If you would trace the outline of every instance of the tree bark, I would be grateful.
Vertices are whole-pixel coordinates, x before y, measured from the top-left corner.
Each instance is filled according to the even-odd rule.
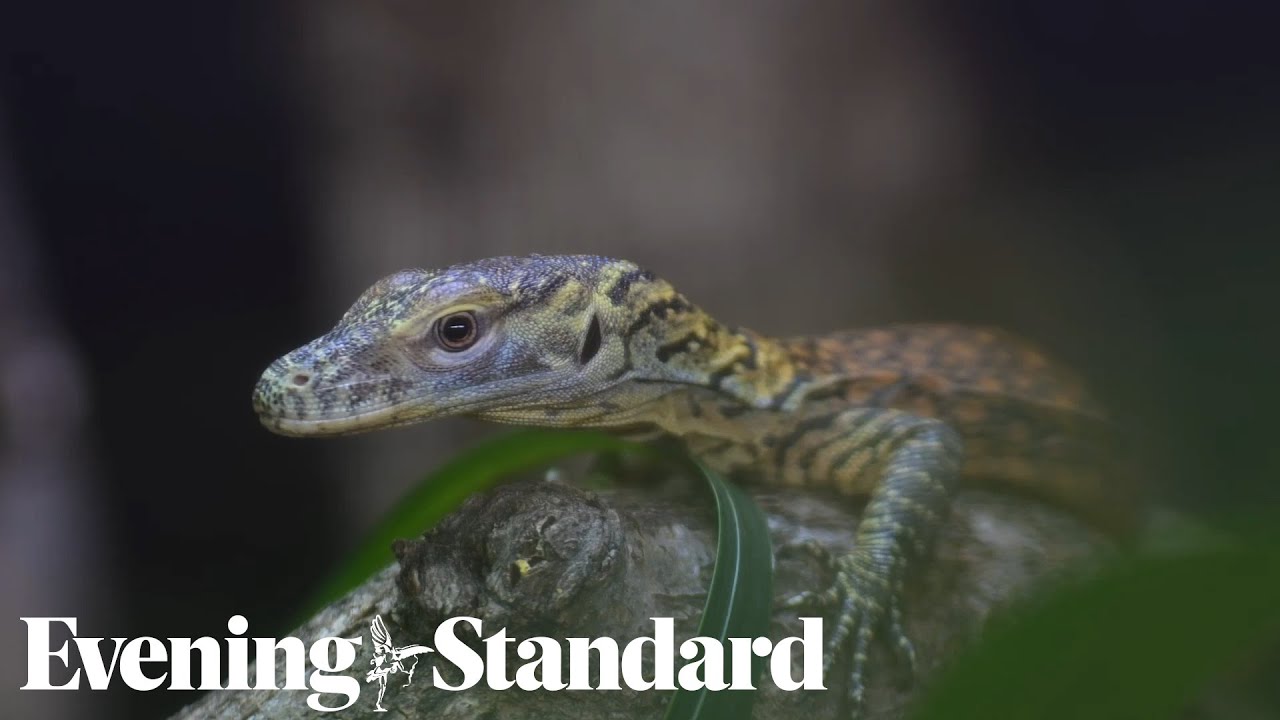
[[[434,627],[441,619],[466,614],[483,620],[485,637],[505,626],[510,637],[614,637],[621,646],[634,637],[653,634],[652,617],[674,617],[677,640],[695,635],[715,557],[715,514],[706,491],[674,494],[636,488],[594,492],[546,481],[509,484],[475,497],[422,538],[396,543],[398,561],[292,633],[308,645],[321,637],[366,638],[347,674],[360,679],[363,691],[343,718],[388,717],[374,712],[377,684],[363,684],[374,650],[367,628],[375,615],[383,616],[395,645],[432,644]],[[907,586],[906,626],[917,647],[918,678],[907,685],[892,654],[882,646],[873,650],[866,717],[876,720],[902,717],[910,700],[946,660],[975,636],[989,616],[1037,583],[1106,547],[1107,540],[1069,516],[1032,500],[967,490],[958,497],[932,557],[917,563]],[[406,688],[403,674],[391,675],[383,705],[393,716],[449,718],[660,718],[669,692],[603,691],[494,691],[483,683],[458,693],[431,687],[431,661],[423,660]],[[837,552],[851,547],[860,509],[817,492],[759,490],[753,495],[767,515],[775,551],[775,595],[784,597],[829,581],[821,562],[804,553],[776,553],[781,547],[813,539]],[[213,691],[174,718],[315,718],[303,691]],[[824,691],[782,692],[763,673],[754,718],[843,717],[845,663],[837,663]],[[776,611],[770,633],[773,640],[802,634],[794,613]],[[445,682],[458,682],[458,669],[443,662]],[[508,678],[523,661],[508,651]]]

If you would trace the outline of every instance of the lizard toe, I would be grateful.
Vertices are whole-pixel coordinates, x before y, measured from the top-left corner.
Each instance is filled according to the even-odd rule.
[[[886,630],[888,640],[895,652],[899,672],[897,680],[899,687],[904,688],[911,687],[915,681],[917,669],[916,654],[913,642],[906,633],[903,625],[901,603],[897,601],[900,593],[894,593]]]
[[[783,610],[816,611],[825,613],[837,605],[840,601],[839,591],[834,587],[819,591],[804,591],[783,600],[778,604],[778,609]]]
[[[781,545],[777,551],[777,558],[799,556],[808,557],[817,561],[826,571],[834,571],[835,557],[827,547],[813,538],[798,542],[792,542]]]

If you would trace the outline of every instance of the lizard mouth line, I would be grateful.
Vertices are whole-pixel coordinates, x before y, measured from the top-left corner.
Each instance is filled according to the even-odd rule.
[[[433,410],[413,402],[403,402],[341,415],[334,414],[326,415],[318,414],[307,418],[294,417],[268,412],[259,412],[259,419],[264,426],[280,434],[298,437],[356,434],[379,429],[413,424],[444,415],[466,415],[479,406],[495,403],[500,404],[512,399],[525,396],[528,392],[520,391],[493,398],[449,405],[446,409]]]
[[[348,415],[308,418],[291,418],[278,415],[260,414],[259,418],[263,425],[278,433],[295,437],[352,434],[418,421],[416,417],[395,417],[403,408],[396,406]]]

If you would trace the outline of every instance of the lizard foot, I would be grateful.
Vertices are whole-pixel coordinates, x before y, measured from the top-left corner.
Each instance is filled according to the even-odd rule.
[[[833,583],[823,590],[803,592],[783,601],[783,609],[816,611],[834,615],[834,630],[828,640],[824,653],[823,677],[830,677],[830,669],[838,659],[851,655],[847,692],[850,717],[856,719],[861,716],[864,705],[869,652],[872,642],[887,642],[897,657],[902,682],[908,685],[915,675],[915,650],[902,625],[901,589],[893,563],[884,561],[867,552],[855,549],[851,554],[835,557],[814,543],[805,543],[795,549],[812,555],[834,573]]]

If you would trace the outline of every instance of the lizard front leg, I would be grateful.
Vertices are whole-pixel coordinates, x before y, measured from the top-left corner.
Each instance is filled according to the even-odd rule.
[[[784,602],[785,608],[815,607],[834,611],[834,627],[824,655],[824,678],[837,658],[851,652],[848,697],[851,715],[858,718],[863,707],[868,655],[872,641],[886,640],[909,670],[914,673],[914,647],[903,631],[901,605],[904,573],[910,561],[925,554],[946,511],[961,467],[962,445],[959,435],[944,422],[887,409],[860,408],[831,415],[821,426],[816,418],[810,425],[811,436],[780,456],[780,462],[805,463],[805,468],[783,466],[784,475],[802,472],[810,482],[829,484],[851,494],[871,483],[870,497],[857,532],[853,552],[829,560],[834,576],[832,585],[824,590],[802,593]]]

